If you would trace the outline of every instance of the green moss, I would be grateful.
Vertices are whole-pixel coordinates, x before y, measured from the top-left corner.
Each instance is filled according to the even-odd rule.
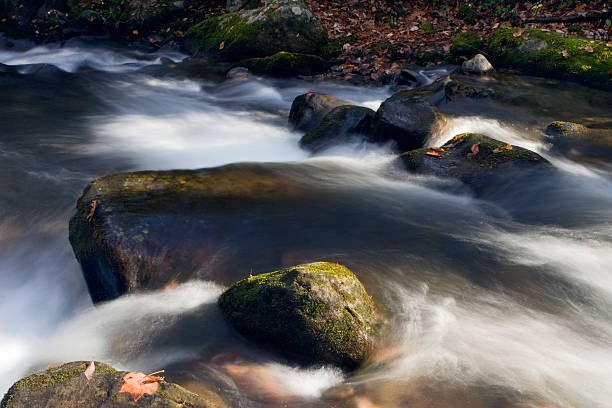
[[[520,69],[526,72],[536,74],[574,80],[600,87],[612,89],[612,76],[608,73],[612,66],[612,46],[602,43],[578,37],[566,37],[562,34],[554,32],[545,32],[535,29],[527,29],[519,36],[513,35],[518,31],[514,29],[503,28],[491,33],[487,39],[488,53],[495,65]],[[568,57],[563,56],[565,50]],[[588,51],[593,48],[593,52]]]
[[[434,26],[431,22],[427,21],[423,21],[419,26],[420,29],[427,33],[431,33],[431,32],[435,31]]]
[[[482,36],[475,32],[467,30],[462,32],[455,37],[452,42],[451,49],[452,54],[457,55],[472,55],[479,52],[483,49],[484,45],[484,40]]]
[[[84,362],[74,366],[74,364],[69,364],[70,368],[67,368],[66,365],[52,367],[41,373],[34,374],[19,381],[15,385],[16,388],[28,388],[51,387],[67,381],[72,378],[83,374],[87,367],[87,363]],[[113,374],[117,372],[115,369],[105,364],[97,363],[95,372],[97,375],[106,374]]]
[[[457,12],[456,17],[463,20],[466,24],[474,24],[475,22],[475,14],[474,6],[470,4],[464,4],[459,7]]]
[[[271,56],[263,58],[254,58],[241,61],[235,66],[243,66],[248,68],[254,73],[260,75],[267,75],[277,77],[290,77],[300,75],[310,76],[322,73],[327,70],[327,62],[322,58],[318,56],[281,51]]]

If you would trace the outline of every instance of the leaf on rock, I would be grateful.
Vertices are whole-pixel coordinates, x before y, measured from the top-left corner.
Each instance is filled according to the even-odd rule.
[[[132,34],[135,35],[139,35],[139,31],[135,29],[133,31],[132,29]]]
[[[587,45],[587,47],[586,45],[584,49],[588,52],[591,53],[595,52],[594,51],[594,50],[591,46]]]
[[[93,359],[89,364],[85,371],[84,370],[84,375],[88,381],[91,379],[95,370],[95,365]]]
[[[522,36],[524,31],[523,29],[520,29],[512,34],[514,35],[512,36],[516,37],[520,37]]]
[[[179,283],[177,280],[172,280],[164,285],[164,288],[163,286],[164,291],[170,291],[175,289],[178,287]]]
[[[90,211],[86,218],[86,219],[89,223],[93,218],[98,202],[98,200],[96,199],[92,201],[90,205]]]
[[[470,159],[477,155],[479,152],[479,143],[475,143],[477,144],[473,144],[470,148],[470,152],[467,154],[467,158]]]
[[[568,51],[564,49],[561,53],[564,58],[568,58],[569,56],[569,55]]]
[[[224,47],[224,42],[225,41],[221,42],[219,46],[219,50],[222,50]]]
[[[155,376],[154,374],[165,371],[163,370],[147,375],[143,373],[132,372],[128,373],[123,377],[124,383],[118,393],[130,393],[135,401],[137,401],[145,394],[153,395],[159,388],[159,382],[164,380],[164,377]]]
[[[512,150],[512,145],[510,143],[506,142],[506,144],[504,148],[504,149],[508,150]]]
[[[437,151],[433,150],[428,150],[426,153],[426,155],[438,158],[442,158],[443,156],[442,154]]]

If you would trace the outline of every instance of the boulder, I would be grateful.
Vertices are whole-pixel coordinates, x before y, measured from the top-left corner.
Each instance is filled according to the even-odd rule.
[[[380,142],[391,140],[395,141],[400,149],[404,151],[423,147],[439,117],[437,110],[434,105],[438,92],[426,90],[401,90],[383,102],[376,113],[374,128],[374,140]]]
[[[215,254],[229,250],[227,240],[244,238],[250,224],[261,218],[260,214],[270,207],[279,212],[285,206],[296,209],[298,203],[307,201],[297,184],[272,165],[256,164],[241,164],[201,170],[151,171],[114,174],[96,179],[87,186],[78,201],[76,211],[70,221],[69,238],[94,302],[112,299],[124,294],[142,290],[160,289],[172,281],[182,282],[195,278],[211,278],[205,265],[215,261]],[[216,270],[230,281],[239,277],[217,264]],[[278,264],[277,254],[269,254],[269,264]],[[251,259],[245,259],[244,270],[254,266]],[[268,258],[259,252],[258,259],[264,263]]]
[[[300,144],[303,148],[315,152],[325,149],[337,143],[356,141],[371,140],[373,120],[375,116],[375,112],[369,108],[350,105],[343,105],[335,108],[328,113],[317,126],[306,133],[300,140]]]
[[[159,382],[158,389],[152,394],[145,394],[135,403],[131,394],[118,392],[124,383],[123,378],[128,372],[118,371],[106,364],[99,362],[95,362],[95,371],[88,381],[84,374],[89,363],[83,361],[77,361],[50,368],[44,371],[31,375],[16,382],[9,390],[0,404],[0,408],[31,408],[35,407],[72,408],[115,408],[141,406],[164,408],[176,408],[188,406],[195,408],[223,408],[228,407],[221,398],[211,391],[205,395],[195,394],[175,384],[163,381]]]
[[[407,170],[414,173],[456,178],[474,187],[479,188],[488,183],[497,175],[510,176],[514,170],[532,169],[549,165],[548,161],[536,153],[526,149],[493,139],[481,134],[471,133],[465,133],[456,136],[439,148],[423,148],[403,153],[400,158]]]
[[[291,107],[289,117],[289,123],[294,126],[296,130],[308,131],[315,127],[320,122],[322,118],[334,108],[345,105],[350,105],[350,102],[327,95],[315,92],[311,92],[297,96],[294,100]]]
[[[608,157],[612,156],[612,129],[600,129],[590,128],[578,123],[556,121],[547,126],[545,132],[551,143],[555,151],[566,154],[576,154],[594,157]]]
[[[354,369],[367,358],[374,346],[377,332],[381,322],[381,317],[372,299],[352,272],[342,265],[324,262],[315,262],[250,277],[235,284],[222,294],[219,300],[219,306],[230,323],[246,337],[268,348],[279,351],[288,357],[307,364],[332,364],[349,369]]]
[[[451,47],[451,54],[461,56],[466,55],[473,55],[480,50],[484,49],[484,41],[483,37],[479,34],[472,31],[468,30],[462,32],[455,37],[452,42]]]
[[[325,56],[329,50],[327,31],[305,3],[300,0],[276,0],[268,3],[264,6],[254,10],[240,11],[206,19],[188,30],[186,34],[186,46],[192,53],[203,53],[215,58],[228,61],[238,61],[248,58],[257,58],[270,56],[281,51],[314,55]]]
[[[487,56],[498,66],[519,69],[527,73],[554,77],[572,80],[607,89],[612,89],[612,77],[609,73],[612,62],[612,53],[609,46],[605,43],[574,36],[567,37],[559,33],[534,29],[522,30],[506,28],[501,28],[490,34],[487,38]]]
[[[327,71],[327,62],[319,56],[281,51],[271,56],[262,58],[254,58],[241,61],[239,65],[246,67],[256,74],[277,77],[289,77],[301,75],[308,76],[319,74]]]
[[[463,62],[461,68],[464,73],[475,74],[485,74],[494,71],[493,67],[487,59],[481,54],[478,54],[471,59]]]

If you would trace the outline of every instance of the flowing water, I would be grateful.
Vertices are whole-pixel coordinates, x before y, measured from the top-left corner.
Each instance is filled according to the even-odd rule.
[[[0,147],[0,394],[17,379],[41,368],[73,360],[100,360],[122,369],[151,372],[165,367],[168,378],[194,391],[213,386],[232,407],[395,407],[606,408],[612,405],[612,173],[607,162],[561,157],[550,152],[541,131],[551,120],[579,120],[592,126],[612,123],[612,95],[570,84],[527,78],[499,78],[512,96],[512,104],[473,101],[442,106],[453,118],[429,142],[437,146],[462,131],[475,131],[540,152],[555,164],[556,172],[515,178],[477,197],[460,182],[411,175],[396,166],[393,146],[353,145],[335,147],[313,158],[297,146],[301,135],[288,128],[286,120],[293,97],[315,89],[374,109],[393,92],[388,88],[367,88],[327,82],[275,81],[258,78],[217,82],[185,74],[176,64],[185,57],[175,52],[148,54],[96,42],[72,41],[64,46],[0,52]],[[234,246],[219,249],[208,264],[210,280],[185,283],[174,290],[127,296],[94,307],[68,241],[68,220],[82,189],[92,179],[112,172],[146,169],[198,168],[245,161],[258,162],[296,178],[318,197],[314,206],[264,215],[246,232],[236,231]],[[215,267],[240,260],[251,264],[260,272],[305,261],[328,260],[348,265],[387,312],[388,323],[379,349],[366,366],[353,374],[332,367],[300,368],[256,348],[236,336],[217,311],[216,300],[224,287],[240,277],[215,275]],[[261,259],[276,259],[276,265],[263,265]]]

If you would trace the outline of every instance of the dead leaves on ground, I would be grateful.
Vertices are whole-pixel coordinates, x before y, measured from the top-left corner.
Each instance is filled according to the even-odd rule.
[[[137,401],[145,394],[153,395],[159,388],[159,382],[164,380],[164,377],[153,375],[164,372],[164,369],[153,373],[148,374],[133,372],[128,373],[123,377],[124,383],[118,393],[128,393],[132,395],[134,401]]]
[[[444,148],[438,147],[431,147],[425,154],[432,157],[441,158],[443,157]]]

